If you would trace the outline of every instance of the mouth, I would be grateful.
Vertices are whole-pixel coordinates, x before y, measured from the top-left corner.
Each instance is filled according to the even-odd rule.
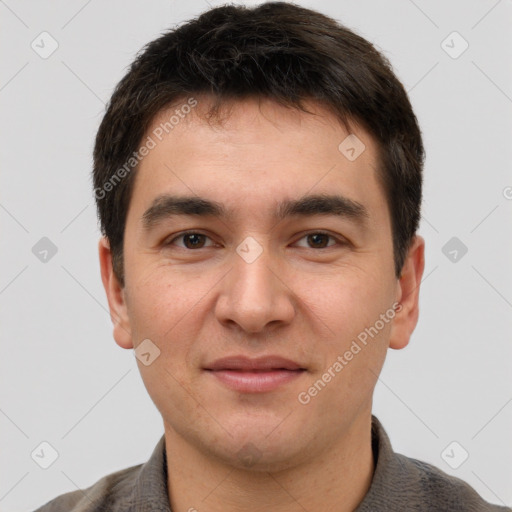
[[[308,370],[295,362],[288,359],[277,356],[271,356],[256,358],[250,358],[243,356],[233,356],[214,361],[213,363],[204,368],[206,372],[216,379],[225,386],[233,390],[244,393],[258,393],[271,391],[298,378]]]

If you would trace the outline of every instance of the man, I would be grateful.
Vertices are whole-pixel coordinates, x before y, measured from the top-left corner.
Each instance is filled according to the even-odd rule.
[[[43,506],[39,511],[305,511],[483,511],[506,510],[485,502],[470,486],[430,465],[393,452],[383,427],[372,413],[372,395],[388,349],[405,348],[417,323],[419,290],[424,267],[424,240],[415,233],[419,224],[424,151],[420,131],[406,93],[387,62],[370,43],[320,13],[279,1],[251,9],[227,6],[211,10],[148,44],[115,90],[97,135],[94,153],[95,194],[103,235],[99,245],[102,279],[107,294],[117,345],[135,351],[144,383],[163,419],[165,432],[148,462],[107,476],[85,490],[68,493]]]

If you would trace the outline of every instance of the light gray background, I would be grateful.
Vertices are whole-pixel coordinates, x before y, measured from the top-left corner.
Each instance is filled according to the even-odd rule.
[[[61,493],[89,486],[105,474],[146,461],[163,431],[162,419],[145,391],[132,352],[123,350],[114,343],[106,299],[100,280],[97,252],[98,231],[89,174],[94,136],[109,96],[138,50],[161,32],[209,8],[205,1],[24,1],[0,0],[2,61],[0,82],[2,187],[0,199],[1,245],[0,301],[2,330],[0,409],[1,446],[4,469],[0,484],[0,510],[30,511]],[[373,42],[389,57],[409,93],[423,130],[427,153],[421,234],[426,238],[426,269],[420,297],[420,322],[407,349],[390,352],[376,389],[374,411],[384,424],[397,451],[431,463],[469,482],[487,501],[512,505],[512,267],[512,183],[511,162],[512,88],[511,1],[324,1],[296,2],[331,15]],[[47,469],[40,469],[30,455],[45,440],[58,450],[59,458]],[[60,46],[48,59],[41,58],[30,46],[43,30],[49,32]],[[470,455],[458,469],[450,468],[440,454],[455,439]],[[440,44],[455,30],[469,43],[469,48],[456,59],[447,54]],[[57,254],[43,264],[30,249],[45,235],[59,248]],[[442,247],[455,235],[469,248],[467,254],[454,263],[443,254]],[[447,39],[453,52],[461,49],[461,39]]]

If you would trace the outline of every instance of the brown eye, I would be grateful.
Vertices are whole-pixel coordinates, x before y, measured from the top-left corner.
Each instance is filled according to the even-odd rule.
[[[203,247],[204,245],[205,240],[205,236],[200,234],[187,234],[183,236],[184,243],[186,247],[190,249],[199,248]]]
[[[186,232],[188,233],[183,233],[177,236],[164,245],[166,246],[175,245],[182,248],[189,249],[199,249],[209,246],[205,244],[208,239],[209,241],[209,237],[203,234],[195,232]],[[181,244],[176,242],[180,240],[184,241]]]
[[[313,248],[323,248],[327,246],[330,236],[322,233],[315,233],[317,234],[312,234],[307,236],[308,243],[310,243]]]
[[[343,243],[330,234],[321,232],[313,232],[302,237],[297,243],[301,247],[316,249],[321,249],[333,246],[334,245],[343,245]],[[306,240],[306,245],[302,244],[302,240]]]

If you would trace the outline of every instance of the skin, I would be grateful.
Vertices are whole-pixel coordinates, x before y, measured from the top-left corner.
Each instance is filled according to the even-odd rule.
[[[418,320],[418,297],[424,266],[424,239],[415,236],[399,279],[395,275],[389,210],[375,170],[378,165],[375,143],[367,132],[353,122],[351,128],[367,149],[352,163],[337,148],[349,133],[329,112],[310,102],[316,116],[285,108],[267,100],[234,103],[223,125],[208,124],[197,114],[204,112],[208,99],[200,99],[198,106],[149,152],[138,168],[126,222],[124,246],[125,287],[121,287],[113,272],[108,239],[99,241],[101,271],[114,325],[114,338],[119,346],[131,350],[148,338],[160,349],[160,356],[147,366],[138,361],[143,381],[164,421],[170,503],[173,511],[253,511],[354,510],[369,489],[374,469],[371,445],[371,408],[374,388],[389,348],[400,349],[407,345]],[[294,380],[266,393],[242,393],[229,389],[202,368],[219,357],[241,354],[251,357],[275,354],[294,360],[307,370]],[[337,193],[363,204],[369,213],[365,227],[336,215],[295,216],[277,222],[272,215],[277,201],[313,194]],[[143,228],[142,215],[161,193],[198,196],[219,202],[232,210],[232,218],[181,216],[167,218],[148,231]],[[364,330],[374,324],[397,301],[403,306],[390,322],[305,406],[296,397],[312,386]],[[235,250],[248,235],[258,241],[263,251],[256,260],[248,264]],[[185,230],[194,230],[207,236],[201,248],[187,248],[185,238],[175,238]],[[322,230],[333,236],[322,249],[306,236]],[[147,134],[172,115],[172,109],[155,118]],[[254,459],[243,457],[250,445]]]

